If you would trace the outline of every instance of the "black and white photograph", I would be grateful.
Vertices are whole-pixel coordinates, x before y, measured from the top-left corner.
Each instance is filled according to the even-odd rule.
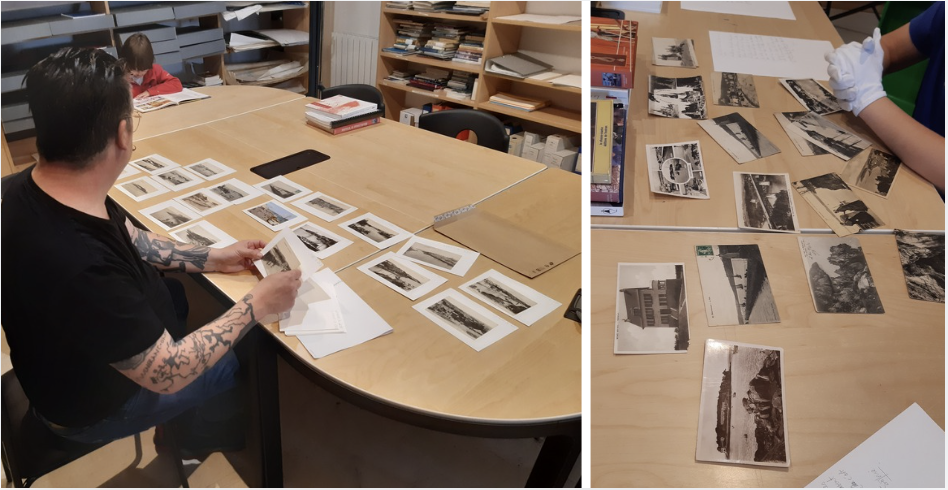
[[[671,66],[689,68],[696,68],[698,64],[692,39],[682,39],[660,38],[652,37],[653,51],[653,64],[661,66]]]
[[[759,248],[755,243],[747,245],[696,245],[696,256],[709,326],[757,324],[780,323],[778,310]]]
[[[231,179],[226,181],[215,184],[205,189],[224,199],[226,201],[232,204],[239,204],[255,198],[263,194],[261,191],[237,179]]]
[[[511,333],[516,331],[516,327],[454,289],[447,289],[414,305],[413,308],[453,336],[478,352]]]
[[[292,230],[286,229],[275,236],[262,251],[263,257],[253,262],[263,277],[283,271],[300,270],[302,274],[302,280],[305,281],[322,266],[322,262],[313,256],[308,251],[296,237]]]
[[[712,80],[712,86],[713,100],[716,105],[737,107],[754,108],[760,107],[753,76],[748,74],[744,74],[721,72],[713,72],[711,76]]]
[[[131,198],[137,203],[168,192],[168,189],[159,182],[150,177],[142,177],[114,186],[120,191]]]
[[[782,118],[780,113],[776,113],[778,121],[793,144],[802,156],[816,156],[829,154],[828,151],[812,142],[806,138],[798,131],[794,130],[789,119],[803,117],[808,112],[786,112]]]
[[[202,189],[182,195],[175,199],[197,213],[206,216],[222,209],[223,209],[231,204],[219,196],[205,189]]]
[[[296,225],[306,221],[305,217],[294,212],[278,201],[272,200],[246,209],[243,211],[256,221],[262,224],[272,231],[279,231]]]
[[[780,150],[740,114],[737,112],[704,121],[699,121],[698,124],[734,159],[741,164],[780,153]]]
[[[506,276],[492,269],[459,287],[462,291],[485,303],[527,326],[531,326],[537,321],[559,308],[561,303],[511,278]]]
[[[617,276],[616,320],[614,354],[641,354],[686,353],[690,342],[689,321],[683,263],[619,263]]]
[[[237,242],[237,240],[213,225],[206,221],[199,221],[170,234],[172,237],[179,241],[199,246],[203,246],[213,248],[222,248]]]
[[[119,175],[116,180],[121,180],[131,176],[136,175],[142,172],[140,169],[130,164],[128,164]]]
[[[363,215],[346,222],[340,224],[339,226],[365,241],[375,246],[380,249],[383,249],[410,238],[412,234],[370,213],[367,213]]]
[[[177,191],[195,186],[204,183],[203,179],[192,173],[182,168],[176,168],[160,172],[154,173],[155,178],[172,191]]]
[[[353,243],[351,240],[340,236],[316,225],[308,222],[293,230],[296,235],[306,248],[313,252],[318,259],[324,259],[342,250]]]
[[[403,259],[392,252],[388,252],[359,266],[359,270],[393,290],[401,294],[410,300],[414,301],[431,292],[446,281],[446,279],[411,262]]]
[[[896,229],[894,232],[909,296],[912,299],[932,302],[945,303],[945,234],[914,232]]]
[[[847,163],[840,175],[844,181],[855,187],[886,198],[898,174],[902,161],[896,156],[873,148],[869,152],[865,152]]]
[[[167,201],[141,210],[140,213],[156,223],[167,231],[193,221],[199,220],[201,216],[175,201]]]
[[[791,233],[799,233],[800,229],[791,190],[789,174],[750,173],[734,172],[734,183],[738,221],[738,228]]]
[[[650,187],[652,192],[696,199],[709,199],[709,193],[699,145],[697,141],[685,142],[660,145],[646,145],[646,155]]]
[[[402,247],[398,252],[400,256],[417,263],[459,276],[463,277],[474,263],[480,254],[475,251],[420,237],[414,235]]]
[[[234,169],[227,166],[222,163],[210,158],[208,158],[192,164],[183,167],[199,175],[207,180],[213,180],[236,172]]]
[[[885,224],[851,189],[838,174],[831,173],[791,183],[794,188],[833,230],[838,236],[847,236],[863,230],[878,228]]]
[[[682,78],[666,78],[649,75],[648,110],[649,114],[670,118],[693,119],[707,119],[707,110],[705,92],[701,76]]]
[[[822,313],[883,314],[885,312],[859,241],[857,237],[798,237],[800,249],[816,312]]]
[[[316,192],[312,194],[292,202],[293,205],[325,221],[330,222],[356,211],[356,207],[329,196],[321,192]]]
[[[130,162],[129,164],[138,168],[150,174],[155,174],[173,168],[181,166],[179,164],[157,154],[153,154]]]
[[[868,141],[845,130],[819,115],[811,112],[805,113],[799,112],[774,113],[778,120],[785,119],[789,124],[785,125],[785,129],[796,132],[805,139],[834,155],[844,160],[849,160],[870,146]]]
[[[811,112],[822,115],[832,114],[841,110],[839,103],[832,93],[816,81],[812,79],[781,79],[780,83],[790,92],[793,97]]]
[[[784,351],[780,348],[711,339],[707,339],[705,346],[696,454],[696,460],[717,463],[786,467],[790,466],[785,393],[784,388]]]
[[[290,180],[283,176],[278,176],[255,185],[254,187],[272,196],[283,203],[300,197],[309,194],[310,190]]]

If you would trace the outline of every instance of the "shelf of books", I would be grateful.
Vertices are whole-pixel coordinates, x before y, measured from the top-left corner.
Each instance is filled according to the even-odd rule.
[[[379,81],[380,87],[389,88],[411,94],[437,99],[442,101],[454,103],[473,108],[477,107],[476,103],[470,99],[460,99],[449,96],[447,90],[437,90],[431,91],[413,88],[407,85],[386,80]]]
[[[582,32],[582,26],[581,22],[574,22],[562,24],[546,23],[536,22],[530,21],[510,20],[502,18],[496,18],[491,20],[492,24],[499,25],[507,25],[560,31],[575,32]]]
[[[388,15],[394,14],[395,15],[435,19],[449,20],[469,22],[476,21],[486,22],[486,17],[480,16],[465,15],[439,12],[430,12],[391,8],[383,8],[381,13]]]
[[[485,72],[485,77],[491,77],[515,82],[533,86],[540,87],[572,94],[582,95],[582,88],[566,85],[558,85],[548,80],[523,79],[496,73]]]

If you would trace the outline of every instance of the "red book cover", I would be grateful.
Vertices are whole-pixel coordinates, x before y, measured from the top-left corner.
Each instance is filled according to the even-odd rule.
[[[330,129],[314,124],[311,122],[307,122],[312,126],[316,127],[331,134],[336,135],[341,134],[358,129],[380,123],[380,117],[375,117],[373,118]]]
[[[635,63],[635,55],[637,43],[637,22],[633,21],[593,17],[591,21],[591,84],[595,87],[626,89],[633,89],[633,83]]]

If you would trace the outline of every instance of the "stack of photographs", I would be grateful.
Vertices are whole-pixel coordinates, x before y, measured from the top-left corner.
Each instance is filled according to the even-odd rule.
[[[825,88],[813,79],[800,79],[796,80],[788,79],[781,79],[780,82],[794,97],[799,102],[811,112],[822,115],[831,114],[842,110],[836,98]]]
[[[803,139],[844,160],[849,160],[870,146],[869,142],[841,128],[818,114],[810,112],[782,112],[774,115],[789,134],[792,132]]]
[[[734,172],[734,182],[738,221],[738,228],[794,233],[799,233],[800,231],[790,186],[788,174],[751,173]]]
[[[698,123],[716,142],[722,146],[729,155],[741,164],[780,153],[780,150],[742,116],[737,112]]]
[[[704,297],[709,326],[780,323],[778,310],[767,274],[757,244],[748,245],[696,245],[697,264]]]
[[[872,148],[865,158],[856,158],[849,161],[844,168],[840,176],[846,182],[858,188],[872,193],[886,199],[901,166],[901,161],[894,155],[880,151]]]
[[[689,322],[684,272],[684,265],[680,263],[619,263],[617,275],[616,319],[614,354],[639,354],[686,353],[690,342]]]
[[[696,140],[690,142],[674,143],[662,145],[646,145],[646,154],[651,192],[697,199],[710,199],[699,144]]]
[[[322,263],[310,254],[302,244],[295,236],[291,230],[287,229],[276,235],[262,250],[262,258],[253,263],[264,278],[274,274],[295,270],[300,270],[304,281],[308,279],[312,274],[322,267]]]
[[[865,230],[881,227],[884,223],[876,214],[872,212],[864,202],[857,197],[839,175],[830,173],[792,183],[794,187],[837,235],[846,236]]]
[[[706,99],[702,80],[700,76],[684,78],[666,78],[649,75],[648,104],[648,114],[672,118],[691,119],[707,119]]]
[[[670,66],[690,68],[696,68],[698,64],[692,39],[678,39],[660,38],[652,37],[653,51],[653,57],[652,61],[654,65],[665,66]]]
[[[816,311],[820,313],[847,313],[880,314],[885,312],[870,272],[861,245],[856,237],[798,237],[800,248]]]
[[[916,300],[945,303],[945,234],[914,232],[896,229],[895,236],[905,279],[907,286],[909,297]]]
[[[715,104],[723,106],[754,108],[760,107],[753,76],[746,74],[713,72],[712,77],[712,83],[713,99]]]

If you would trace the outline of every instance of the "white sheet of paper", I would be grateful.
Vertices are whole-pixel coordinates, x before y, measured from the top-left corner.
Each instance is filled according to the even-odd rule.
[[[571,87],[580,88],[582,87],[582,79],[581,75],[569,74],[561,77],[550,80],[551,83],[555,85],[567,86]]]
[[[682,1],[681,10],[686,10],[727,14],[791,20],[796,20],[790,5],[787,1],[706,1]]]
[[[913,404],[808,485],[807,488],[835,487],[896,488],[945,488],[945,433],[917,403]]]
[[[824,81],[828,80],[827,68],[828,64],[823,57],[825,53],[834,49],[831,43],[827,41],[709,31],[709,35],[714,66],[714,71],[749,74],[753,75],[792,79],[809,78]]]
[[[335,291],[335,287],[327,283],[319,283],[311,279],[306,279],[301,287],[295,302],[288,315],[280,320],[280,330],[287,335],[334,333],[345,333],[345,325]]]

